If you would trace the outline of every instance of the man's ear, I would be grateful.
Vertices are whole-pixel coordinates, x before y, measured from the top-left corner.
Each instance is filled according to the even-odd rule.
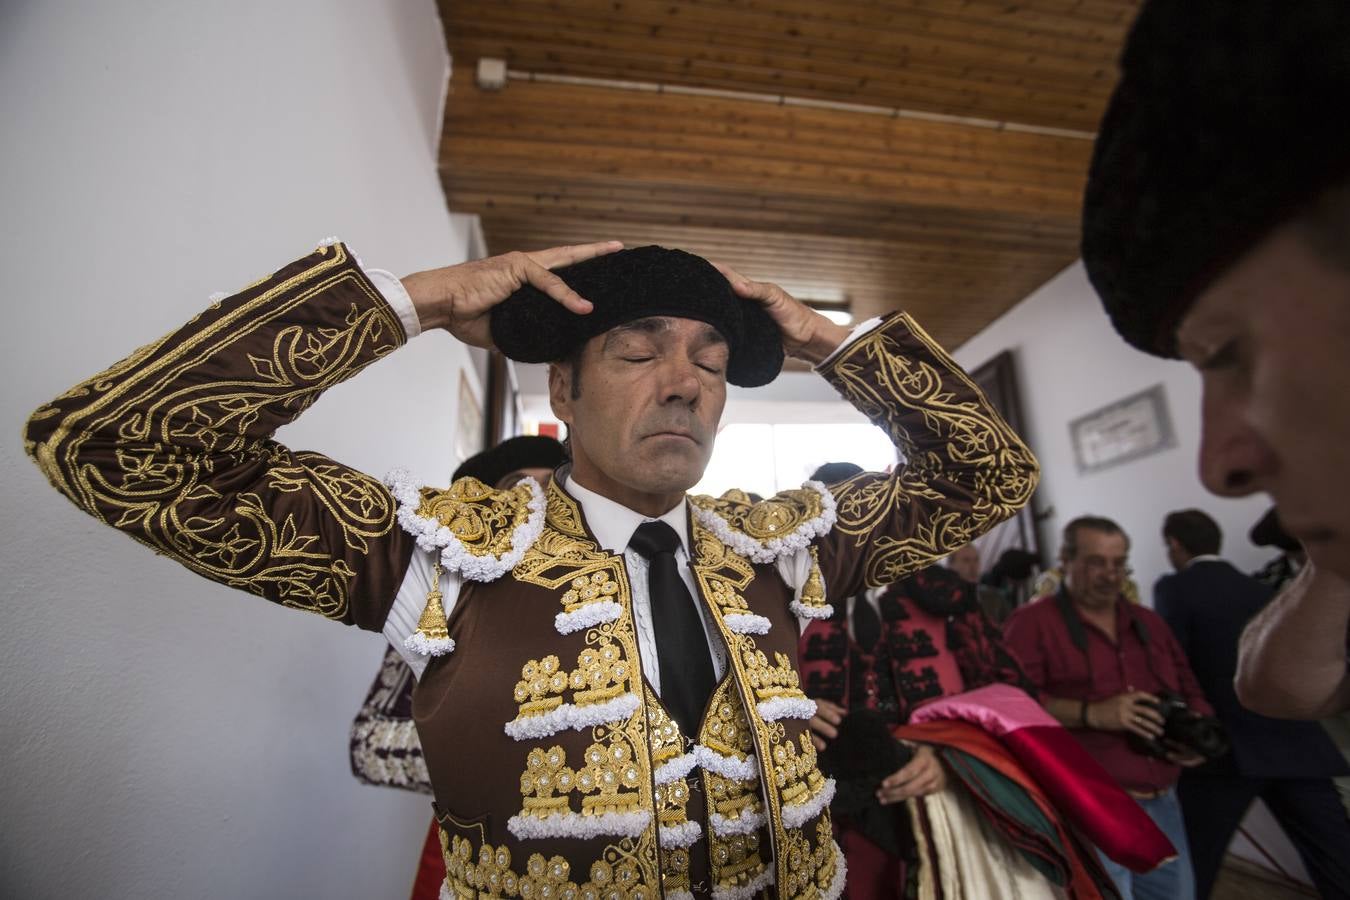
[[[548,380],[550,405],[554,415],[558,420],[568,425],[570,430],[572,423],[571,405],[572,391],[572,366],[569,362],[549,363],[548,372]]]

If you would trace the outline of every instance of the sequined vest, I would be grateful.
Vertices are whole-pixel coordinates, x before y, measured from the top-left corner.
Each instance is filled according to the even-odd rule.
[[[700,600],[728,650],[728,670],[714,691],[695,740],[681,733],[643,677],[624,558],[599,550],[574,501],[554,483],[549,488],[542,527],[507,575],[488,581],[466,581],[446,624],[454,651],[433,658],[414,692],[413,710],[436,798],[450,897],[714,897],[724,900],[758,897],[833,898],[841,892],[845,869],[827,815],[834,784],[820,774],[806,727],[815,705],[800,691],[796,669],[798,624],[791,610],[792,592],[771,565],[752,563],[735,553],[696,516],[691,517],[692,565]],[[514,498],[465,480],[442,492],[423,492],[420,513],[461,535],[470,549],[506,548],[513,528],[528,527],[527,488]]]

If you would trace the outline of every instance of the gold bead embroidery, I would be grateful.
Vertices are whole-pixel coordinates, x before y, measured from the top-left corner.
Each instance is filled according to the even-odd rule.
[[[590,576],[578,576],[571,581],[571,588],[560,598],[565,610],[570,613],[592,602],[614,599],[619,592],[619,585],[606,570],[594,571]]]

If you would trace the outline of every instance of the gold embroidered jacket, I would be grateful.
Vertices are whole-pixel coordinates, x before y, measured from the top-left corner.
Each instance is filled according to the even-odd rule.
[[[467,578],[444,629],[455,650],[431,660],[414,695],[414,712],[436,796],[451,897],[539,897],[834,897],[845,876],[827,817],[832,785],[819,774],[805,725],[815,706],[801,693],[797,673],[797,615],[828,615],[824,599],[891,582],[945,555],[1017,510],[1036,486],[1036,462],[961,370],[907,316],[897,315],[842,350],[822,372],[844,396],[890,434],[909,462],[890,476],[867,473],[829,489],[813,484],[752,505],[742,494],[691,498],[691,557],[699,598],[728,648],[728,666],[696,735],[682,735],[643,678],[623,558],[599,549],[574,502],[555,481],[541,498],[526,485],[495,492],[467,478],[444,491],[399,492],[319,454],[290,451],[269,437],[330,387],[398,347],[405,338],[398,319],[341,244],[321,249],[208,309],[188,324],[37,410],[28,423],[25,447],[55,486],[87,512],[214,580],[366,629],[381,630],[413,553],[432,551]],[[484,564],[505,558],[509,572]]]

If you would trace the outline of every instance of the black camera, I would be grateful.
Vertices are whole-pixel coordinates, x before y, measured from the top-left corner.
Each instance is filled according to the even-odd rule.
[[[1156,739],[1146,739],[1132,732],[1127,737],[1131,749],[1146,756],[1164,758],[1178,746],[1211,760],[1223,756],[1229,750],[1229,740],[1223,724],[1216,718],[1198,713],[1191,709],[1183,698],[1173,693],[1164,691],[1159,693],[1158,702],[1150,705],[1163,717],[1163,733]]]

